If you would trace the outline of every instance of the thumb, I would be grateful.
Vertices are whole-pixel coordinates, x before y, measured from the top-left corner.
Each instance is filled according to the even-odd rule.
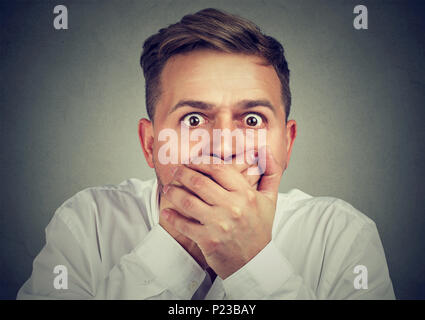
[[[274,201],[276,200],[281,178],[284,170],[282,166],[277,162],[268,146],[264,146],[262,150],[260,150],[259,155],[259,160],[258,162],[262,172],[264,172],[260,180],[257,190],[266,196],[270,199]]]

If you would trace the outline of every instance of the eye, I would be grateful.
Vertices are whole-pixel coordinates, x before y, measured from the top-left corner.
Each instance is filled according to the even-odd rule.
[[[183,119],[181,120],[186,126],[194,128],[197,127],[202,124],[206,122],[205,121],[204,117],[197,113],[192,113],[183,117]]]
[[[245,124],[250,127],[259,127],[262,125],[263,121],[262,117],[259,115],[254,113],[250,113],[245,116],[244,121]]]

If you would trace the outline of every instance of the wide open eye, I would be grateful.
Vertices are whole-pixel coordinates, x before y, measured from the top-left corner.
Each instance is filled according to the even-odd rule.
[[[255,113],[248,113],[244,118],[244,123],[249,127],[255,127],[253,128],[261,127],[263,122],[263,120],[261,116]]]
[[[195,128],[199,126],[204,123],[205,123],[205,120],[203,116],[197,113],[193,113],[186,115],[182,120],[185,125],[191,128]]]

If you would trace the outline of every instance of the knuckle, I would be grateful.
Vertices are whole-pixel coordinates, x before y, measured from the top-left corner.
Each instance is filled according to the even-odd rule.
[[[256,201],[255,193],[251,190],[247,190],[247,197],[249,202],[251,203],[256,202],[255,199]]]
[[[182,205],[183,209],[188,210],[192,209],[193,205],[193,201],[190,198],[186,197],[182,199]]]
[[[238,220],[242,217],[242,211],[239,207],[235,206],[232,206],[231,209],[231,214],[233,219]]]
[[[170,214],[167,218],[168,219],[166,219],[169,224],[174,225],[176,224],[175,219],[175,218],[174,214]]]
[[[183,171],[182,167],[178,167],[175,172],[174,174],[174,178],[176,179],[180,179],[182,177]]]
[[[193,175],[190,180],[193,187],[203,187],[205,185],[205,181],[204,178],[196,175]]]
[[[255,192],[251,190],[247,190],[247,198],[246,196],[247,205],[252,208],[256,208],[257,206],[257,200]]]
[[[230,224],[224,221],[220,222],[218,224],[220,227],[224,232],[229,232],[231,228],[231,226],[229,225]]]

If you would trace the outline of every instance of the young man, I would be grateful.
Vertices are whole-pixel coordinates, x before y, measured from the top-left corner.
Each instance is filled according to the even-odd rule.
[[[46,244],[34,262],[32,275],[18,293],[18,298],[176,299],[393,299],[394,295],[382,246],[374,222],[342,200],[328,197],[313,197],[297,189],[284,194],[278,192],[281,176],[288,165],[296,133],[296,122],[288,119],[291,101],[289,85],[289,71],[282,46],[274,38],[264,35],[252,22],[214,9],[206,9],[194,14],[183,17],[181,21],[160,31],[146,40],[141,60],[146,82],[146,104],[150,120],[142,119],[139,126],[141,144],[149,166],[155,169],[157,179],[149,181],[130,179],[119,185],[86,189],[65,202],[57,211],[46,230]],[[57,270],[66,270],[65,274],[59,275]]]

